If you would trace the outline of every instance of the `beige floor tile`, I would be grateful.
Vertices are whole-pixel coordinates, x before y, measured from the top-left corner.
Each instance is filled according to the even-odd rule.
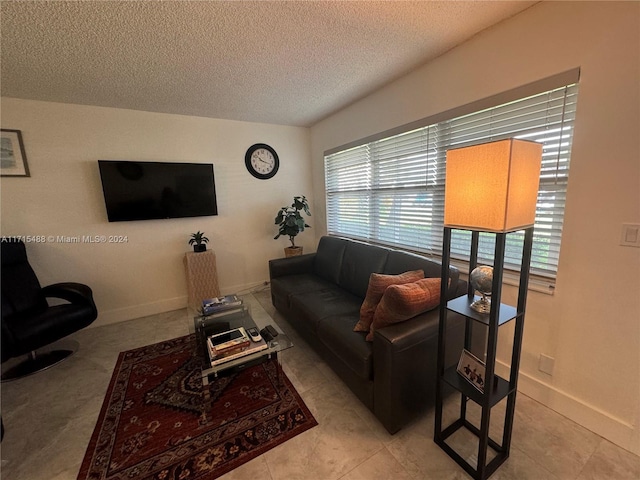
[[[595,434],[547,408],[535,401],[523,395],[519,395],[517,403],[514,423],[512,445],[533,459],[547,470],[561,478],[575,479],[582,470],[591,456],[599,445],[601,438]]]
[[[584,467],[577,480],[636,480],[640,479],[640,457],[623,450],[608,441],[603,439]]]
[[[305,479],[314,478],[325,480],[337,480],[383,448],[382,444],[348,407],[338,407],[334,410],[323,412],[318,419],[319,425],[295,437],[287,442],[264,454],[273,480]]]
[[[305,352],[304,347],[301,349],[301,344],[297,341],[292,349],[283,352],[280,357],[285,372],[297,390],[301,394],[318,385],[331,381],[319,367],[317,361],[313,361]]]
[[[371,457],[367,459],[345,475],[339,480],[387,480],[391,479],[398,480],[411,480],[412,477],[408,473],[385,447]]]
[[[271,476],[264,456],[260,456],[248,462],[220,477],[220,480],[273,480],[273,477]]]
[[[431,478],[446,471],[453,472],[458,468],[456,463],[438,446],[433,442],[433,412],[431,414],[422,418],[396,433],[386,447],[395,458],[407,471],[414,478]]]
[[[568,477],[558,477],[545,469],[528,456],[516,449],[511,449],[510,456],[498,469],[490,478],[494,480],[568,480]]]

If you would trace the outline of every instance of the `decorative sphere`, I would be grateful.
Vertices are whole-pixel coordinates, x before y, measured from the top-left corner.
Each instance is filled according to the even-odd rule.
[[[470,282],[474,289],[487,296],[491,295],[492,288],[493,272],[493,268],[488,266],[479,266],[472,271],[470,275]]]

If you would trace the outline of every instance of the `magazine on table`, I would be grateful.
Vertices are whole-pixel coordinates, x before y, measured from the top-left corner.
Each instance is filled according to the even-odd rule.
[[[221,296],[203,300],[202,303],[203,314],[208,315],[224,311],[235,308],[243,304],[243,300],[233,293],[232,295]]]

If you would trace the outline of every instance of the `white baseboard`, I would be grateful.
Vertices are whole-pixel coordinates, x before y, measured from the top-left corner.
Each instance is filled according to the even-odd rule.
[[[186,308],[187,304],[187,296],[181,296],[162,300],[145,304],[137,305],[104,311],[99,311],[98,318],[88,328],[97,327],[157,314],[175,310]]]
[[[617,445],[635,454],[640,456],[640,443],[633,424],[627,422],[580,399],[560,390],[553,386],[531,376],[521,371],[518,380],[518,391],[542,404]],[[508,379],[508,366],[497,360],[496,365],[496,373]]]
[[[111,324],[180,309],[186,308],[188,299],[187,296],[181,296],[144,304],[131,306],[103,311],[99,310],[98,318],[88,328],[98,327]],[[246,284],[224,287],[222,293],[237,293],[241,295],[249,293],[254,290],[259,289],[266,288],[265,281]]]

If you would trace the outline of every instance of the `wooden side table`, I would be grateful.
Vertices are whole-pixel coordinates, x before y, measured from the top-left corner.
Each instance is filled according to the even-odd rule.
[[[203,252],[186,252],[183,260],[185,267],[188,295],[188,307],[197,311],[202,305],[202,300],[220,296],[218,281],[215,253],[211,250]]]

